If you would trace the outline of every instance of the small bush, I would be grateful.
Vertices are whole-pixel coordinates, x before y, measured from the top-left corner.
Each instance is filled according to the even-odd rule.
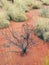
[[[23,4],[23,3],[28,6],[32,5],[33,0],[14,0],[15,4],[16,3],[18,2]]]
[[[49,9],[47,8],[43,8],[40,13],[40,16],[44,17],[49,18]]]
[[[48,37],[49,27],[49,20],[45,19],[47,20],[43,19],[42,20],[40,19],[36,24],[34,31],[37,36],[42,39],[48,41]]]
[[[14,4],[17,5],[15,6],[21,9],[23,9],[23,11],[26,11],[24,12],[29,11],[29,7],[27,6],[26,2],[22,0],[19,0],[15,2],[14,0]]]
[[[49,42],[49,30],[47,33],[46,31],[43,35],[43,39],[48,42]]]
[[[8,12],[3,9],[0,9],[0,19],[8,19],[9,21],[9,18],[7,13]]]
[[[1,46],[5,47],[4,48],[8,46],[8,43],[10,48],[12,44],[14,48],[17,48],[21,50],[15,50],[17,51],[13,50],[12,51],[10,50],[5,52],[5,54],[10,52],[11,53],[12,52],[13,54],[13,52],[17,54],[18,53],[22,56],[26,55],[28,52],[29,48],[37,44],[35,43],[37,42],[33,41],[33,37],[31,36],[33,31],[32,26],[31,24],[31,28],[29,24],[26,23],[22,25],[21,35],[20,32],[17,32],[17,28],[15,31],[14,28],[10,28],[6,29],[7,32],[3,31],[0,31],[3,36],[4,34],[5,38],[4,39],[10,42],[7,42],[7,44]],[[11,35],[9,36],[8,37],[8,31]],[[14,40],[13,41],[13,39],[14,39]],[[15,40],[16,40],[16,41],[15,42]]]
[[[16,7],[20,9],[21,11],[21,8],[24,12],[28,12],[29,11],[29,7],[24,4],[16,4]]]
[[[3,7],[3,9],[8,10],[8,8],[12,6],[12,4],[7,2]]]
[[[21,21],[21,22],[26,20],[27,18],[24,11],[18,9],[14,6],[13,6],[9,8],[8,13],[8,14],[12,20],[19,22]]]
[[[45,5],[49,5],[49,0],[42,0],[43,4]]]
[[[9,26],[10,24],[10,22],[9,21],[4,19],[3,21],[3,19],[1,20],[0,21],[0,28],[5,28]]]
[[[2,7],[3,9],[8,10],[8,8],[12,6],[12,3],[6,0],[1,0]],[[6,4],[5,5],[5,3],[6,3]]]
[[[33,9],[37,9],[42,8],[42,2],[38,1],[33,1],[32,7]]]
[[[0,8],[4,7],[3,6],[1,2],[0,3]]]
[[[33,5],[31,4],[35,1],[33,0],[25,0],[27,6]]]

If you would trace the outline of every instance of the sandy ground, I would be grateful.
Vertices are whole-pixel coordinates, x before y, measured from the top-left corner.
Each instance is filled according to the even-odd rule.
[[[0,33],[0,61],[0,65],[43,65],[43,58],[48,55],[49,51],[49,43],[47,43],[39,39],[37,36],[33,35],[33,41],[37,42],[36,43],[36,45],[31,47],[30,49],[29,47],[27,54],[23,56],[23,57],[18,54],[10,52],[9,53],[5,53],[5,51],[12,50],[18,50],[16,47],[12,46],[11,46],[7,48],[5,48],[2,46],[1,45],[6,44],[8,44],[8,41],[5,40],[5,38],[1,33],[1,32]],[[14,29],[15,30],[21,31],[22,25],[23,24],[27,22],[28,23],[31,25],[32,24],[36,24],[34,23],[38,20],[36,19],[40,19],[39,18],[38,14],[39,16],[39,10],[32,10],[27,13],[26,14],[28,18],[28,20],[24,22],[12,22],[11,20],[11,23],[9,27],[11,28],[12,26]],[[7,29],[1,29],[0,30],[1,31],[2,30],[3,32],[7,32]],[[9,31],[8,30],[8,35],[10,35]]]

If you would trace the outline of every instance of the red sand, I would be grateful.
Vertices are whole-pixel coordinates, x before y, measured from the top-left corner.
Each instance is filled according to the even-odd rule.
[[[35,40],[37,44],[36,45],[31,47],[31,48],[28,49],[27,55],[23,56],[23,57],[17,54],[11,52],[4,54],[5,51],[12,50],[17,50],[16,47],[11,46],[10,48],[4,48],[0,46],[0,65],[43,65],[43,58],[48,55],[49,49],[49,43],[46,43],[38,38],[37,36],[33,36],[34,40],[34,42]],[[27,22],[26,20],[27,23],[32,24],[39,18],[38,15],[39,15],[38,10],[32,10],[26,14],[28,18]],[[20,32],[22,25],[23,24],[26,22],[12,22],[11,23],[9,27],[11,28],[12,26],[14,29],[18,29]],[[0,45],[4,44],[4,43],[8,44],[8,43],[4,38],[4,37],[0,32]],[[4,31],[6,29],[0,29]],[[30,19],[29,20],[29,18],[30,18]],[[44,43],[45,43],[45,44],[44,45]]]

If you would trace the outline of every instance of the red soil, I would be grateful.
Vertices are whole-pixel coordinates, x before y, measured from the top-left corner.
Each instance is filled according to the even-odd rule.
[[[23,57],[17,54],[10,52],[5,54],[4,52],[10,50],[19,50],[17,49],[15,48],[17,47],[10,46],[9,48],[5,48],[1,46],[0,47],[0,65],[44,65],[42,64],[43,62],[43,58],[48,55],[49,49],[48,45],[49,47],[49,43],[46,43],[38,38],[37,36],[33,35],[33,38],[34,40],[37,44],[36,45],[31,47],[30,49],[29,47],[27,54],[24,56]],[[28,20],[24,22],[11,22],[10,27],[9,25],[10,29],[12,27],[16,30],[21,31],[22,24],[24,24],[26,22],[30,24],[34,24],[32,23],[36,24],[34,23],[39,17],[38,18],[39,13],[38,12],[40,11],[37,10],[32,10],[26,14],[28,18]],[[4,43],[8,44],[8,41],[5,40],[3,35],[0,33],[0,45],[4,44]],[[4,31],[7,29],[0,29]],[[10,34],[8,31],[8,36]],[[7,31],[6,30],[6,32],[7,32]]]

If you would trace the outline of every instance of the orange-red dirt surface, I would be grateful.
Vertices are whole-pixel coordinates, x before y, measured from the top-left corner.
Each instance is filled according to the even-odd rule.
[[[49,43],[47,43],[38,38],[37,36],[33,35],[33,38],[36,43],[37,44],[29,48],[26,55],[22,56],[20,56],[20,55],[13,52],[5,53],[7,51],[12,50],[10,51],[15,50],[20,50],[18,48],[11,46],[9,48],[5,48],[1,45],[6,44],[8,44],[8,41],[6,41],[4,35],[1,34],[1,32],[0,33],[0,65],[43,65],[43,58],[48,55],[49,51]],[[31,25],[31,24],[35,24],[35,20],[36,22],[39,17],[38,14],[39,16],[39,10],[32,10],[28,12],[27,11],[26,15],[28,18],[28,20],[24,22],[11,22],[11,23],[9,27],[12,28],[13,26],[14,30],[18,30],[20,32],[22,27],[22,23],[23,24],[26,22]],[[2,30],[3,32],[8,32],[8,36],[9,35],[11,34],[7,31],[6,31],[7,29],[8,28],[5,29],[0,29],[0,31]]]

